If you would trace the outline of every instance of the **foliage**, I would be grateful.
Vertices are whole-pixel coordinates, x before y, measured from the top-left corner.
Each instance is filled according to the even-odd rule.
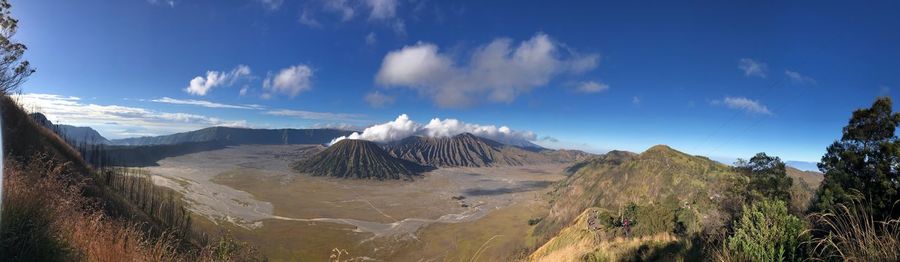
[[[12,17],[10,9],[11,5],[8,0],[0,0],[0,95],[14,92],[34,71],[27,60],[23,60],[22,57],[27,48],[24,44],[17,42],[12,39],[18,28],[18,20]]]
[[[740,160],[736,163],[735,170],[740,174],[749,178],[749,182],[747,188],[749,196],[748,201],[752,203],[758,201],[765,199],[773,199],[787,202],[791,200],[791,188],[793,181],[787,174],[785,169],[785,165],[778,157],[770,156],[764,153],[758,153],[748,161]]]
[[[900,198],[900,148],[900,142],[895,134],[895,129],[900,123],[900,113],[892,112],[892,100],[885,96],[876,100],[870,108],[856,110],[843,132],[842,139],[829,146],[819,165],[820,170],[825,173],[825,178],[818,194],[817,209],[825,211],[834,210],[841,204],[847,205],[853,201],[853,190],[861,192],[873,210],[871,214],[880,220],[900,215],[900,209],[894,209],[894,205]]]
[[[727,252],[730,256],[739,260],[756,261],[799,261],[803,255],[798,248],[805,236],[803,222],[798,218],[788,213],[785,202],[778,200],[764,200],[745,208],[740,219],[735,225],[734,234],[726,239]]]
[[[854,197],[848,205],[837,204],[834,212],[818,213],[810,215],[814,222],[821,225],[821,229],[814,230],[818,234],[811,240],[812,254],[824,260],[861,261],[895,261],[900,259],[900,219],[892,219],[885,221],[876,220],[875,216],[861,197]]]

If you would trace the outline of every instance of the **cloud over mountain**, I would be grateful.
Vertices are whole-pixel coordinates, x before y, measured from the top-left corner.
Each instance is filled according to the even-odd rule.
[[[519,95],[545,85],[560,74],[578,74],[596,68],[599,58],[597,54],[580,54],[557,42],[544,33],[538,33],[530,39],[516,44],[511,39],[500,38],[475,49],[467,61],[457,61],[449,54],[439,52],[438,45],[422,42],[390,52],[384,57],[381,67],[376,76],[376,82],[383,86],[396,86],[412,89],[423,95],[431,98],[439,107],[459,107],[476,103],[480,97],[486,97],[489,102],[511,102]]]
[[[516,131],[506,126],[482,125],[468,123],[455,119],[447,119],[433,118],[425,125],[412,121],[406,114],[402,114],[394,120],[382,124],[374,125],[365,129],[362,133],[354,133],[349,136],[344,136],[336,138],[330,143],[332,144],[344,139],[359,139],[377,142],[388,142],[397,141],[413,135],[432,137],[449,137],[464,133],[469,133],[482,137],[513,145],[526,145],[538,138],[533,132],[527,131]]]

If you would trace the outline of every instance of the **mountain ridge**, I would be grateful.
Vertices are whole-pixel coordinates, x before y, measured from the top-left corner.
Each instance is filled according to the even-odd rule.
[[[178,144],[188,142],[201,142],[220,141],[232,144],[324,144],[330,142],[333,138],[348,135],[352,133],[352,131],[341,130],[337,129],[261,129],[227,127],[215,126],[192,131],[160,136],[130,138],[110,140],[113,145],[127,145],[131,146],[142,145],[167,145]]]
[[[67,140],[76,144],[109,144],[110,140],[101,135],[98,131],[90,127],[86,127],[52,123],[44,114],[38,112],[29,114],[29,117],[33,119],[38,124],[48,128]]]

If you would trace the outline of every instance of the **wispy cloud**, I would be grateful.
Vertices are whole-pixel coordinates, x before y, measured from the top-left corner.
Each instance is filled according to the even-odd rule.
[[[375,33],[374,32],[370,32],[365,38],[365,41],[367,45],[374,45],[377,41],[377,37]]]
[[[330,129],[336,129],[352,131],[357,131],[362,130],[366,128],[366,126],[362,126],[346,123],[317,123],[312,125],[313,128]]]
[[[744,72],[745,76],[751,77],[755,77],[766,78],[767,74],[768,68],[766,64],[749,58],[741,58],[738,63],[738,68]]]
[[[337,20],[343,23],[351,21],[358,17],[363,17],[368,14],[367,22],[373,24],[385,26],[399,35],[404,35],[406,30],[406,25],[404,20],[399,16],[398,11],[401,4],[406,1],[390,0],[326,0],[324,1],[311,1],[307,2],[300,13],[298,20],[301,24],[314,28],[323,28],[323,23],[319,21]],[[420,6],[425,6],[425,1],[417,3]],[[337,18],[328,19],[335,16]]]
[[[606,91],[610,89],[609,85],[593,81],[586,81],[574,83],[574,91],[582,93],[598,93]]]
[[[302,119],[313,120],[323,120],[346,121],[359,121],[366,115],[357,114],[337,113],[323,112],[319,112],[299,110],[277,109],[279,110],[272,110],[265,112],[265,114],[279,116],[293,117]]]
[[[749,99],[744,97],[726,97],[720,100],[715,100],[710,103],[716,105],[722,105],[728,108],[737,110],[741,110],[748,113],[754,114],[769,115],[774,115],[768,108],[768,107],[762,104],[758,101]]]
[[[167,5],[170,7],[174,8],[176,3],[176,1],[174,0],[148,0],[148,3],[155,5]]]
[[[45,114],[51,121],[80,126],[91,126],[110,138],[121,138],[136,134],[147,135],[160,135],[193,130],[211,126],[236,126],[245,127],[249,125],[243,120],[228,120],[188,113],[178,112],[163,112],[139,107],[115,105],[102,105],[83,102],[81,98],[51,94],[40,94],[31,93],[12,96],[28,110]]]
[[[168,97],[161,97],[163,98],[149,100],[153,102],[172,104],[200,106],[210,108],[217,108],[240,109],[262,109],[262,106],[256,105],[237,105],[225,104],[202,100],[186,99],[176,99]]]
[[[818,82],[816,80],[810,77],[806,76],[794,71],[789,70],[785,70],[785,75],[794,83],[804,85],[814,85]]]
[[[255,0],[257,1],[265,7],[270,10],[276,10],[280,8],[283,3],[283,0]]]
[[[378,108],[379,107],[383,107],[394,103],[396,99],[391,96],[383,94],[379,91],[375,91],[366,95],[364,99],[370,106]]]
[[[206,77],[198,76],[191,80],[188,87],[183,90],[189,94],[203,96],[207,94],[210,90],[216,87],[226,85],[232,85],[236,81],[241,78],[249,76],[251,72],[249,67],[245,65],[240,65],[229,72],[219,71],[207,71]]]

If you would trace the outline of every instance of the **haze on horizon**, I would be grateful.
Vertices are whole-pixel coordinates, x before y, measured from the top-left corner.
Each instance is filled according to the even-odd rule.
[[[894,14],[900,4],[893,2],[864,5],[819,2],[661,3],[651,8],[639,3],[577,3],[559,5],[513,1],[461,1],[452,3],[426,0],[312,1],[249,0],[245,1],[14,1],[14,15],[21,20],[17,40],[29,46],[25,56],[38,69],[23,86],[18,99],[56,123],[93,127],[108,138],[162,135],[214,126],[268,128],[336,127],[361,131],[366,128],[406,124],[367,136],[376,140],[413,134],[442,135],[477,131],[488,137],[525,141],[551,148],[572,148],[595,152],[618,149],[640,152],[654,144],[666,144],[689,153],[728,159],[764,152],[790,160],[818,162],[826,146],[838,138],[852,110],[868,106],[876,96],[897,97],[900,62],[900,18]]]

